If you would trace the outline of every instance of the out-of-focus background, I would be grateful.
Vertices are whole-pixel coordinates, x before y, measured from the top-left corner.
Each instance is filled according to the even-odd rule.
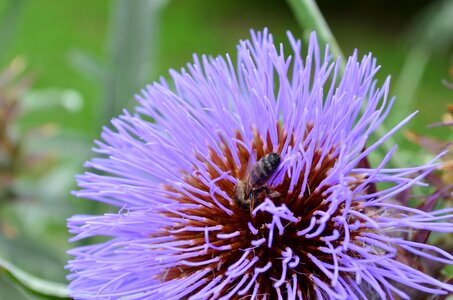
[[[50,280],[64,283],[69,235],[65,225],[66,217],[76,213],[94,213],[107,211],[97,204],[72,197],[69,190],[76,189],[74,175],[83,172],[83,162],[90,157],[94,139],[99,137],[101,127],[125,108],[134,107],[133,94],[160,76],[168,77],[168,68],[179,69],[192,60],[193,53],[214,55],[229,53],[234,57],[237,40],[249,38],[249,29],[260,30],[267,26],[276,39],[286,44],[286,31],[290,30],[296,36],[308,36],[300,28],[287,2],[278,0],[137,0],[91,1],[69,0],[0,0],[0,258],[10,262],[31,274]],[[318,4],[345,55],[350,55],[356,47],[361,55],[372,52],[382,66],[378,77],[382,82],[388,74],[392,75],[392,94],[397,95],[396,107],[386,125],[390,127],[414,110],[421,110],[406,129],[446,139],[451,132],[444,128],[427,129],[427,125],[440,120],[448,102],[452,102],[453,90],[447,88],[443,81],[452,81],[453,1],[437,0],[428,1],[416,0],[408,2],[384,0],[360,1],[337,1],[321,0]],[[0,299],[33,299],[37,298],[0,273]],[[414,149],[401,133],[397,138],[408,149]]]

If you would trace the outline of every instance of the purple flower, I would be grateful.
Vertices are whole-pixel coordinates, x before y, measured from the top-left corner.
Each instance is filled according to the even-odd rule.
[[[435,163],[403,169],[385,168],[396,147],[387,153],[379,165],[372,167],[367,163],[367,156],[411,119],[411,115],[375,142],[368,138],[382,123],[390,110],[393,99],[388,99],[389,78],[379,87],[374,77],[379,68],[370,54],[359,61],[356,52],[349,58],[343,76],[339,76],[339,61],[331,62],[328,48],[322,54],[313,33],[305,57],[301,57],[301,42],[289,35],[293,56],[284,55],[283,46],[275,47],[271,35],[265,32],[252,34],[252,40],[239,43],[236,69],[229,57],[195,57],[195,62],[179,72],[171,71],[172,83],[162,81],[149,86],[137,98],[139,105],[133,115],[127,112],[112,121],[114,130],[105,128],[95,151],[101,155],[85,164],[92,170],[78,177],[78,196],[112,205],[120,211],[99,216],[73,216],[68,223],[74,241],[95,236],[111,237],[105,242],[79,247],[69,252],[74,258],[68,262],[71,296],[80,299],[261,299],[325,299],[410,298],[410,291],[417,290],[420,295],[453,293],[453,287],[422,272],[409,259],[426,259],[442,264],[453,264],[453,256],[437,247],[411,241],[411,232],[422,230],[453,233],[453,209],[425,212],[401,205],[394,199],[396,195],[416,185],[424,185],[421,179],[436,167]]]

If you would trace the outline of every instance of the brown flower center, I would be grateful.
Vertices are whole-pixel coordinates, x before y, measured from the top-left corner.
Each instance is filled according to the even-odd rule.
[[[276,192],[271,200],[276,207],[286,206],[293,216],[292,220],[280,219],[283,232],[275,229],[270,233],[274,216],[267,211],[246,209],[240,206],[235,199],[235,183],[231,177],[237,180],[246,180],[252,158],[249,151],[241,143],[249,143],[258,160],[272,152],[281,153],[285,143],[294,148],[297,137],[295,131],[290,135],[281,125],[277,125],[278,149],[273,148],[269,132],[264,138],[254,129],[254,141],[247,141],[237,132],[235,137],[237,141],[235,152],[240,161],[238,166],[228,142],[223,140],[219,146],[223,154],[223,158],[213,148],[209,148],[209,160],[204,159],[201,155],[197,158],[205,164],[207,172],[198,172],[195,166],[193,174],[184,174],[184,181],[193,188],[183,193],[168,185],[164,188],[178,195],[177,202],[197,205],[197,208],[185,209],[177,213],[163,212],[167,216],[181,218],[180,214],[197,217],[186,222],[162,229],[161,235],[173,237],[175,241],[191,241],[191,246],[181,246],[181,250],[199,249],[203,248],[199,255],[186,258],[184,264],[162,270],[159,280],[167,281],[189,276],[201,270],[211,270],[205,277],[207,284],[220,276],[225,278],[233,265],[248,260],[257,262],[240,276],[225,285],[220,295],[230,292],[246,275],[250,281],[256,272],[256,268],[264,268],[256,277],[255,282],[259,283],[258,294],[268,294],[272,300],[277,298],[276,290],[273,286],[279,281],[285,281],[279,286],[282,296],[288,293],[287,287],[297,278],[297,289],[304,299],[315,298],[314,285],[311,276],[316,276],[326,283],[330,281],[308,255],[315,256],[318,260],[333,264],[332,256],[320,251],[319,247],[327,247],[322,237],[334,235],[336,230],[342,235],[342,228],[333,220],[343,212],[341,204],[331,217],[321,235],[315,236],[309,239],[297,233],[309,227],[315,212],[319,211],[326,212],[330,205],[325,200],[329,195],[329,184],[320,185],[337,162],[338,156],[335,148],[325,150],[322,144],[316,146],[310,163],[305,164],[309,169],[303,194],[304,175],[308,171],[303,168],[299,174],[284,174],[282,183],[267,187],[272,192]],[[299,258],[288,268],[282,266],[282,260],[287,253]],[[264,192],[259,195],[255,208],[262,203],[268,194]],[[214,181],[218,190],[213,193],[209,181]],[[298,179],[291,191],[291,179],[295,175]],[[201,205],[194,198],[201,200],[212,205]],[[341,239],[332,242],[333,247],[339,246]],[[251,295],[253,291],[252,286],[245,295]],[[205,228],[205,230],[191,230],[186,228]],[[309,134],[310,126],[304,134]],[[191,293],[195,294],[202,286]],[[270,234],[273,240],[269,244]]]

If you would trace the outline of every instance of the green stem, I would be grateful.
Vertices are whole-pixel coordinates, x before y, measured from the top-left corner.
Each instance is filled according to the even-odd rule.
[[[335,59],[338,57],[341,57],[341,74],[344,70],[345,64],[345,58],[339,46],[328,25],[314,0],[287,0],[287,1],[297,20],[301,28],[306,29],[308,33],[312,31],[316,31],[318,40],[323,44],[329,44],[330,46],[331,52]]]
[[[317,34],[317,37],[320,44],[329,44],[331,52],[334,58],[341,57],[340,76],[341,76],[345,69],[346,61],[344,56],[324,17],[323,16],[314,0],[287,0],[287,1],[301,28],[305,29],[309,33],[314,30]],[[391,163],[396,166],[399,167],[403,166],[406,160],[397,153],[394,153]],[[394,137],[391,137],[385,141],[382,146],[386,152],[390,150],[395,143]],[[381,136],[390,131],[382,124],[375,133],[380,136]]]
[[[394,124],[399,119],[408,115],[415,110],[414,106],[415,102],[415,96],[430,58],[431,54],[429,50],[423,43],[412,48],[408,53],[406,57],[402,68],[401,69],[400,74],[396,82],[396,86],[395,91],[399,101],[395,103],[395,109],[397,113],[393,113],[391,120]]]
[[[157,47],[160,19],[160,13],[168,1],[166,0],[116,0],[112,2],[112,8],[111,17],[109,25],[109,33],[108,48],[109,62],[105,86],[104,110],[105,118],[103,122],[104,124],[108,123],[111,118],[120,114],[124,108],[129,108],[133,107],[134,94],[140,93],[140,89],[144,88],[150,79],[155,67],[155,53]]]
[[[0,275],[5,274],[9,277],[15,282],[25,289],[34,294],[48,299],[69,299],[69,292],[65,285],[58,283],[45,280],[34,276],[18,268],[11,263],[1,258],[0,259]]]

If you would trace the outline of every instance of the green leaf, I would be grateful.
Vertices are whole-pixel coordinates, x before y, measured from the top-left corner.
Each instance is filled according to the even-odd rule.
[[[7,275],[10,279],[18,284],[26,290],[34,294],[45,298],[46,299],[59,299],[64,298],[69,299],[69,292],[65,285],[58,283],[45,280],[34,276],[18,268],[11,263],[7,261],[0,257],[0,274],[3,273]]]
[[[442,273],[444,273],[449,279],[453,279],[453,265],[447,265],[447,267],[446,265],[442,271]]]
[[[21,101],[21,106],[23,110],[22,114],[29,114],[34,113],[38,110],[47,110],[53,108],[62,108],[66,111],[72,113],[76,113],[80,111],[83,107],[84,101],[80,92],[76,90],[70,89],[48,88],[49,89],[36,90],[32,90],[25,94],[25,95]]]
[[[453,1],[447,0],[433,1],[415,17],[409,27],[407,38],[411,47],[407,54],[399,76],[397,82],[395,91],[398,98],[393,109],[394,113],[390,116],[392,121],[394,122],[414,110],[415,98],[417,90],[422,80],[427,66],[433,54],[445,52],[453,43],[453,18],[451,17],[453,13]]]
[[[105,66],[100,62],[93,56],[81,50],[74,49],[74,50],[69,51],[68,55],[68,59],[71,65],[78,71],[89,79],[94,80],[98,85],[106,80],[106,73]]]
[[[28,300],[34,300],[34,297],[33,297],[29,295],[19,286],[15,284],[14,283],[11,279],[5,276],[2,276],[0,272],[0,289],[1,293],[0,298],[1,299]]]
[[[137,94],[149,81],[153,72],[155,59],[154,54],[156,48],[159,23],[159,15],[162,8],[169,1],[163,0],[137,0],[133,1],[123,0],[115,0],[113,3],[111,17],[109,25],[109,34],[108,45],[109,63],[107,67],[107,75],[104,93],[105,96],[103,106],[105,117],[104,124],[114,116],[120,114],[122,109],[129,106],[132,102],[134,94]]]

